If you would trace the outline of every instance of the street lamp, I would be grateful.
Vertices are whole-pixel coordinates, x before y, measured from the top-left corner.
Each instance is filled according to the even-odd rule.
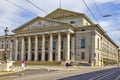
[[[111,17],[113,15],[109,14],[107,14],[102,17]]]
[[[9,31],[7,27],[6,27],[4,31],[5,33],[5,39],[4,37],[5,41],[5,44],[4,42],[5,48],[4,46],[5,50],[4,48],[4,54],[3,59],[5,60],[1,63],[1,67],[0,65],[2,71],[11,71],[12,70],[12,66],[14,61],[8,61],[7,46],[8,47],[6,43],[7,37],[8,37],[8,33]]]
[[[6,41],[8,34],[9,31],[7,26],[4,31],[5,33],[5,47],[4,56],[4,60],[7,64],[7,57],[8,59],[7,54],[7,50]]]
[[[103,18],[107,17],[110,17],[114,15],[120,14],[119,11],[118,13],[106,14],[101,17],[105,17]]]

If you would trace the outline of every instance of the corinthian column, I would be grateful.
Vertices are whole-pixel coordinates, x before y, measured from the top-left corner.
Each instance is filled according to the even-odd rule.
[[[36,62],[38,59],[38,37],[39,36],[35,35],[35,58],[34,58]]]
[[[15,60],[19,59],[18,58],[18,38],[16,38],[15,43]]]
[[[50,38],[49,49],[49,60],[52,61],[52,56],[53,58],[52,54],[53,56],[53,38],[52,34],[50,34]]]
[[[25,48],[25,44],[24,37],[22,37],[21,48],[21,60],[24,60]]]
[[[31,38],[32,37],[28,36],[28,61],[32,60],[31,59]]]
[[[42,34],[42,61],[45,61],[45,36],[46,35]]]
[[[57,54],[58,58],[58,61],[61,61],[61,33],[58,33],[58,43],[57,47],[58,45],[57,50],[58,48],[57,52],[58,56]]]
[[[67,56],[66,56],[68,61],[69,59],[70,61],[70,34],[71,33],[67,32],[67,49],[66,53],[67,51]]]

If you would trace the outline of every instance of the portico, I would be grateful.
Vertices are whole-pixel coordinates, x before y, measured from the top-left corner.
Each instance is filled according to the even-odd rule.
[[[72,34],[69,30],[68,32],[59,32],[55,33],[43,34],[27,35],[20,35],[16,36],[16,54],[15,59],[18,60],[34,61],[56,61],[67,60],[71,60],[70,54],[71,56],[70,50],[71,52],[70,46],[71,42],[70,39]],[[65,43],[68,44],[64,46],[63,44]],[[62,49],[65,47],[66,47],[66,49]],[[67,40],[64,40],[65,39]]]

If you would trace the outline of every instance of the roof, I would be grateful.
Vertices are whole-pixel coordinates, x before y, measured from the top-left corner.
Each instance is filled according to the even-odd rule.
[[[34,20],[40,19],[49,21],[59,23],[65,25],[67,25],[72,26],[72,25],[67,23],[56,21],[52,19],[43,18],[43,17],[38,16],[36,17],[22,25],[17,28],[11,31],[14,32],[24,27],[30,23],[36,21]]]
[[[52,15],[58,12],[58,11],[62,11],[71,13],[82,16],[83,17],[92,24],[94,24],[92,20],[84,14],[82,13],[77,12],[64,9],[59,8],[55,10],[49,14],[44,17],[47,18],[48,18]]]

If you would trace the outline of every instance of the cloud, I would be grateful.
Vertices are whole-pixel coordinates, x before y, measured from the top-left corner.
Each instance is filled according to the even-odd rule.
[[[111,38],[112,36],[112,40],[120,46],[120,40],[119,33],[120,35],[120,30],[118,31],[112,31],[106,34],[108,34]]]
[[[26,18],[26,17],[21,15],[22,13],[30,15],[28,12],[27,14],[25,10],[24,12],[24,10],[17,7],[13,5],[5,0],[1,0],[0,5],[0,13],[1,11],[0,16],[0,23],[1,21],[0,26],[2,26],[3,27],[0,33],[3,34],[4,32],[4,30],[3,29],[7,26],[8,27],[10,31],[16,27],[20,25],[25,22]],[[20,0],[8,0],[16,4],[18,4],[18,2]],[[20,2],[19,5],[22,6],[26,6],[24,5],[26,4],[20,5],[22,3]],[[23,2],[24,4],[25,2],[25,0],[24,1],[22,0]]]
[[[3,30],[6,26],[9,27],[15,23],[16,21],[16,20],[22,18],[17,15],[18,14],[22,11],[21,10],[13,6],[7,2],[5,1],[7,0],[1,0],[0,5],[0,27],[1,25],[3,29],[0,31],[3,32],[5,31]],[[14,18],[18,18],[15,20]]]
[[[29,12],[17,7],[10,3],[5,0],[1,0],[0,5],[0,23],[1,21],[0,26],[1,26],[5,28],[7,26],[9,27],[10,31],[16,27],[17,27],[28,21],[34,17],[38,15],[41,16],[43,16],[48,15],[44,13],[29,3],[25,0],[9,0],[10,2],[15,3],[15,4],[20,6],[27,10],[31,11],[31,12],[35,14],[31,15],[31,13],[29,13]],[[49,13],[54,10],[60,7],[59,5],[59,3],[60,5],[59,0],[50,0],[52,1],[46,0],[29,0],[32,2],[42,9],[46,11],[48,13]],[[63,1],[61,0],[61,7],[67,9],[80,12],[84,12],[85,10],[85,6],[83,6],[82,2],[78,0],[70,0],[72,1],[67,0]],[[2,35],[3,31],[2,33],[3,29],[1,32]],[[77,7],[82,6],[79,8]]]
[[[34,14],[29,13],[29,12],[19,8],[9,3],[5,0],[1,0],[0,5],[0,26],[3,26],[1,27],[5,28],[7,25],[10,31],[25,23],[33,18],[37,16],[41,16],[43,17],[48,14],[46,14],[35,7],[29,3],[25,0],[8,0],[28,10]],[[114,15],[110,18],[104,18],[103,20],[102,16],[99,15],[99,13],[95,7],[95,6],[92,0],[84,0],[87,4],[89,8],[90,8],[94,15],[97,19],[101,26],[107,33],[110,37],[118,42],[119,36],[120,32],[119,33],[120,28],[119,25],[115,25],[120,23],[120,17],[117,16],[119,15]],[[82,0],[61,0],[61,8],[70,10],[75,11],[86,14],[89,17],[95,22],[93,17],[90,13],[89,11],[85,5]],[[119,8],[118,4],[120,3],[120,0],[94,0],[98,6],[102,14],[111,13],[115,13],[115,12],[119,13],[118,6]],[[60,7],[60,0],[29,0],[45,11],[49,14],[51,12],[56,9]],[[0,28],[0,33],[1,35],[4,34],[4,29],[2,29]],[[118,5],[113,5],[116,4]]]
[[[120,3],[120,1],[118,0],[93,0],[97,3],[100,4],[111,3],[111,2],[114,3]]]

